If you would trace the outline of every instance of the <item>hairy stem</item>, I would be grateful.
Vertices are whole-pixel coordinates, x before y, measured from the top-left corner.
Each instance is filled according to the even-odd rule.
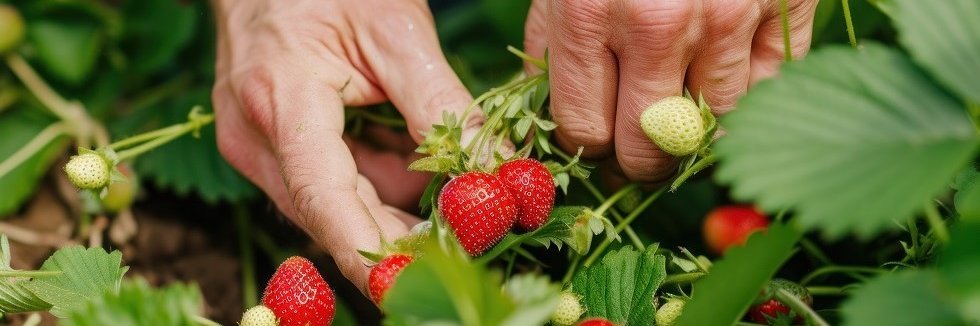
[[[790,28],[788,16],[789,9],[788,6],[788,0],[780,0],[780,17],[782,26],[784,49],[785,62],[789,62],[793,61],[791,41]]]
[[[666,191],[666,187],[662,187],[650,195],[622,221],[616,226],[616,230],[617,234],[639,216],[643,211]],[[607,238],[594,250],[591,253],[589,257],[585,261],[583,265],[587,267],[591,266],[601,253],[612,243],[610,239]],[[607,200],[607,203],[615,201],[617,195],[623,192],[622,189]],[[598,208],[602,209],[603,207]]]
[[[45,128],[26,144],[21,147],[12,155],[0,163],[0,178],[2,178],[7,174],[19,166],[39,152],[46,146],[60,136],[64,135],[69,131],[69,126],[64,122],[56,122]]]
[[[805,303],[793,294],[783,289],[778,289],[775,294],[775,298],[789,306],[791,309],[804,316],[814,325],[821,326],[829,326],[829,324],[824,320],[813,310]]]
[[[242,267],[241,272],[243,306],[247,308],[257,305],[257,295],[256,280],[254,265],[254,252],[251,240],[251,227],[248,209],[242,204],[234,205],[234,213],[238,237],[239,253]]]
[[[937,239],[941,244],[945,244],[949,242],[949,232],[944,220],[942,218],[935,205],[930,201],[926,202],[924,206],[924,213],[925,217]]]
[[[845,21],[847,33],[848,33],[849,42],[852,48],[857,48],[857,42],[853,22],[851,17],[851,13],[849,5],[849,0],[841,0],[842,4]]]

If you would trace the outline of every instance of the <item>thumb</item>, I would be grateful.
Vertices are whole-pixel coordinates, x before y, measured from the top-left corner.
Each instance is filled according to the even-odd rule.
[[[358,40],[368,65],[380,87],[405,118],[411,135],[417,143],[423,140],[422,132],[430,129],[433,124],[442,123],[442,111],[455,112],[459,118],[473,99],[447,62],[439,45],[433,19],[425,2],[407,1],[386,2],[392,7],[382,11],[374,10],[364,15],[371,15],[370,19],[360,20],[370,23],[366,26],[367,32],[360,35]],[[471,121],[464,122],[464,127],[479,123],[479,117],[474,114]]]

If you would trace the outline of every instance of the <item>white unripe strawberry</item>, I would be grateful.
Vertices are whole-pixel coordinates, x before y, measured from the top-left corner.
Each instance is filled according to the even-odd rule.
[[[685,302],[685,300],[677,298],[669,298],[662,306],[657,309],[655,317],[657,326],[673,326],[680,315],[683,309]]]
[[[273,311],[263,305],[257,305],[247,310],[243,315],[239,325],[242,326],[278,326],[278,321]]]
[[[566,326],[575,324],[584,312],[584,308],[581,306],[579,295],[569,292],[562,292],[559,297],[559,302],[557,307],[551,318],[552,325]]]
[[[640,118],[641,127],[646,135],[659,147],[664,151],[672,155],[680,157],[694,153],[699,149],[705,133],[704,121],[699,108],[692,100],[677,96],[671,96],[663,99],[653,104],[644,111]]]
[[[111,172],[109,163],[100,155],[95,153],[83,153],[81,154],[72,156],[69,161],[64,167],[65,172],[72,184],[81,189],[90,189],[95,190],[103,188],[109,185]]]

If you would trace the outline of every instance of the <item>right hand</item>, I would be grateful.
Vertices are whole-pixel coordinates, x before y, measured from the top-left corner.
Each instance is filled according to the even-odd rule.
[[[261,188],[290,219],[333,256],[343,274],[364,292],[370,271],[356,250],[377,251],[381,237],[392,241],[420,220],[389,205],[393,202],[414,206],[428,178],[423,174],[405,171],[411,156],[376,152],[343,140],[344,105],[361,106],[391,100],[405,118],[411,135],[417,143],[422,140],[421,132],[440,122],[443,110],[462,112],[472,99],[445,60],[436,35],[433,21],[425,0],[348,0],[248,1],[214,0],[218,31],[216,82],[213,92],[219,150],[225,158],[246,177]]]

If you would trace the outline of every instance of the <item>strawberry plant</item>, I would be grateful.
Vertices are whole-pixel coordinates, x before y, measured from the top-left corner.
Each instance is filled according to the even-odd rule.
[[[707,100],[692,89],[653,102],[632,122],[654,146],[673,156],[677,171],[657,184],[623,183],[603,160],[587,160],[582,148],[560,147],[553,135],[560,126],[552,118],[549,61],[500,44],[520,42],[503,11],[514,1],[487,1],[436,11],[441,37],[455,69],[476,97],[461,114],[447,114],[426,133],[407,169],[431,176],[415,210],[406,211],[404,221],[424,220],[399,239],[378,238],[378,252],[361,251],[367,284],[350,284],[301,232],[275,218],[273,206],[218,156],[210,106],[215,41],[194,31],[210,29],[205,1],[141,1],[14,1],[0,5],[0,131],[0,311],[0,322],[35,322],[41,316],[69,325],[141,324],[151,321],[164,325],[267,325],[879,325],[971,325],[979,322],[980,274],[980,76],[980,7],[975,0],[920,1],[916,0],[820,1],[814,23],[814,49],[804,58],[787,57],[777,76],[752,86],[730,113],[715,117]],[[201,247],[154,257],[138,255],[164,245],[133,246],[170,237],[180,244],[198,241],[183,231],[155,237],[134,216],[172,206],[227,256],[236,257],[232,269],[219,276],[235,286],[209,290],[208,280],[192,286],[154,270],[179,265]],[[388,105],[346,111],[347,138],[381,142],[373,131],[407,135],[406,122]],[[67,222],[45,232],[28,230],[31,215],[58,216],[40,209],[53,203],[64,209]],[[37,263],[23,262],[31,250],[11,249],[7,236],[17,245],[42,247]],[[501,66],[523,65],[536,68],[535,73],[501,74]],[[198,269],[216,269],[222,254],[204,257]],[[214,307],[226,301],[236,309],[221,315]]]

